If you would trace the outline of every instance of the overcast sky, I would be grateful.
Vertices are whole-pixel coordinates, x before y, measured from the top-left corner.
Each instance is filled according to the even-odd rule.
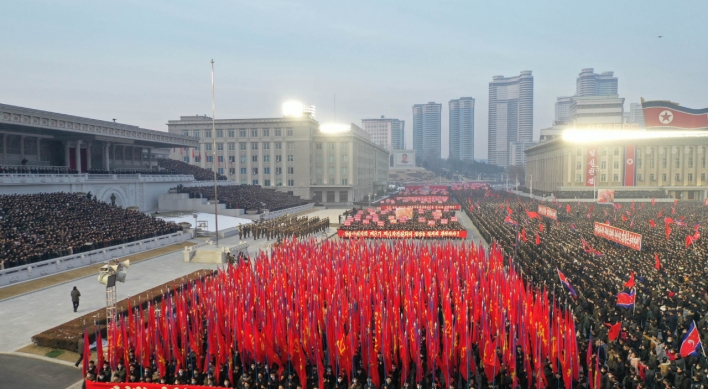
[[[411,146],[412,104],[434,101],[443,104],[443,156],[447,156],[448,100],[468,95],[476,99],[475,136],[476,159],[487,157],[488,84],[494,75],[514,76],[524,69],[533,71],[535,84],[534,135],[552,123],[555,97],[575,93],[575,79],[582,68],[593,67],[597,72],[614,71],[619,80],[619,96],[626,98],[625,109],[640,98],[672,100],[693,108],[708,108],[708,1],[546,1],[401,0],[315,1],[262,0],[210,2],[202,1],[5,1],[0,14],[0,103],[121,122],[166,132],[166,122],[182,115],[211,114],[210,59],[216,60],[216,118],[279,117],[281,102],[292,99],[316,105],[319,122],[333,121],[336,93],[336,121],[360,124],[362,118],[385,116],[406,120],[407,142]]]

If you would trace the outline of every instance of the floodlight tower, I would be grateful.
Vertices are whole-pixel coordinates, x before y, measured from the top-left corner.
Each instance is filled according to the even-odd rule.
[[[117,308],[116,309],[117,300],[116,281],[125,282],[126,272],[130,265],[130,261],[128,260],[121,262],[113,260],[99,269],[98,281],[106,286],[106,309],[107,327],[112,322],[116,320],[116,316]]]

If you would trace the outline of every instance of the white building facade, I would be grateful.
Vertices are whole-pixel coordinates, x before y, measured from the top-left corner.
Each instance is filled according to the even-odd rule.
[[[354,124],[341,127],[341,131],[327,133],[320,131],[320,124],[309,116],[297,117],[252,119],[217,119],[213,132],[211,118],[204,116],[183,116],[178,120],[168,121],[168,132],[199,138],[199,147],[195,149],[175,149],[169,157],[226,175],[229,180],[244,185],[257,185],[274,188],[306,199],[317,199],[329,203],[346,203],[360,200],[365,195],[386,187],[388,183],[389,152],[371,141],[368,133]]]
[[[404,134],[405,126],[405,121],[382,116],[378,119],[362,119],[363,129],[372,136],[370,140],[390,152],[394,150],[405,149],[405,138]]]

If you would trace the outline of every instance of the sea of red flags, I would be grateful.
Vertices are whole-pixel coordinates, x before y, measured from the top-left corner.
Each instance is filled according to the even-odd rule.
[[[171,363],[184,368],[191,352],[196,355],[197,369],[207,370],[209,362],[232,367],[234,351],[239,350],[241,363],[259,362],[278,365],[282,369],[292,366],[305,388],[307,363],[316,370],[322,387],[326,360],[337,370],[351,376],[356,353],[360,356],[364,368],[377,386],[385,377],[379,377],[377,355],[383,355],[385,376],[391,373],[393,363],[401,367],[402,378],[415,370],[418,383],[429,372],[439,368],[448,383],[455,368],[467,379],[482,369],[489,380],[496,376],[502,363],[509,368],[509,376],[516,377],[516,347],[520,346],[525,356],[523,364],[527,372],[541,377],[534,385],[545,388],[542,365],[548,357],[569,388],[580,372],[574,317],[561,301],[549,299],[549,290],[536,288],[525,281],[515,265],[494,245],[488,250],[471,244],[396,242],[328,241],[320,243],[309,241],[285,241],[267,253],[263,252],[250,264],[229,265],[203,280],[165,292],[159,303],[131,308],[108,328],[108,360],[113,366],[133,349],[137,360],[146,366],[154,354],[161,376]],[[475,344],[479,351],[479,367],[472,355]]]

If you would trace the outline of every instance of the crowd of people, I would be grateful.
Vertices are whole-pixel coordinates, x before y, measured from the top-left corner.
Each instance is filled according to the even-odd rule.
[[[210,181],[214,180],[214,173],[213,171],[189,164],[181,161],[168,158],[159,158],[157,160],[160,167],[167,170],[172,171],[176,174],[193,175],[196,181]],[[227,177],[217,173],[217,180],[227,180]]]
[[[276,240],[280,241],[284,239],[293,237],[302,238],[319,233],[328,229],[330,224],[329,218],[326,217],[322,219],[318,217],[309,218],[308,216],[299,217],[288,215],[284,215],[279,217],[265,221],[257,221],[253,223],[238,225],[239,238],[247,238],[251,237],[255,240],[262,238],[269,240]]]
[[[653,198],[658,199],[670,198],[672,197],[662,190],[615,190],[614,197],[618,199],[649,199]],[[592,199],[596,196],[596,192],[592,190],[566,191],[554,191],[552,192],[535,189],[534,188],[533,195],[561,199]],[[522,186],[518,188],[518,190],[525,193],[530,193],[530,188]]]
[[[74,169],[70,169],[69,167],[54,167],[32,166],[0,166],[0,174],[67,174],[78,174],[78,171]]]
[[[556,208],[559,221],[540,221],[525,211],[535,212],[540,202],[505,193],[482,190],[468,190],[454,192],[485,240],[499,243],[521,268],[531,282],[554,289],[557,295],[569,304],[575,316],[581,348],[581,364],[588,367],[595,363],[584,358],[589,337],[595,342],[591,351],[593,358],[598,358],[602,373],[600,389],[622,388],[679,389],[701,388],[708,385],[708,361],[702,353],[682,359],[678,349],[691,323],[695,322],[703,342],[708,341],[708,270],[705,263],[708,253],[708,247],[702,238],[688,245],[686,236],[694,236],[708,220],[706,207],[698,202],[656,203],[652,202],[609,205],[573,203],[543,202],[544,206]],[[638,251],[596,236],[592,233],[595,222],[604,223],[642,235],[642,250]],[[628,283],[632,273],[636,274],[636,301],[632,309],[618,308],[616,296],[621,292],[629,292]],[[570,298],[558,281],[557,269],[565,275],[577,294],[577,298]],[[621,323],[621,330],[614,342],[609,333],[610,326]]]
[[[304,200],[297,196],[295,196],[273,189],[269,189],[256,185],[230,185],[228,186],[219,186],[218,191],[218,202],[226,204],[226,209],[242,209],[255,211],[268,210],[272,212],[307,204],[311,201]],[[210,200],[214,199],[214,186],[195,186],[189,187],[179,186],[176,188],[179,193],[188,193],[190,198],[205,198]]]
[[[125,209],[104,203],[88,196],[70,193],[57,192],[28,195],[0,195],[0,266],[7,268],[130,242],[176,232],[181,229],[177,224],[154,218],[137,211]]]
[[[453,245],[443,241],[431,244],[401,240],[390,242],[287,240],[268,252],[261,251],[251,264],[222,267],[215,275],[166,293],[158,304],[130,309],[107,329],[108,349],[98,348],[98,365],[86,369],[93,374],[87,377],[105,382],[153,382],[261,389],[372,388],[485,388],[498,383],[495,378],[518,372],[520,383],[533,385],[533,374],[541,374],[544,358],[561,364],[565,370],[579,372],[573,343],[575,330],[571,320],[556,318],[551,326],[545,325],[550,313],[560,316],[560,306],[548,293],[528,284],[496,247],[488,251],[472,245]],[[574,360],[573,364],[556,351],[561,338]],[[528,331],[519,326],[522,322],[532,328],[536,322],[553,331]],[[556,389],[557,378],[547,385]],[[99,331],[96,345],[102,345]],[[541,341],[554,346],[540,347]],[[511,343],[518,336],[517,348]]]

